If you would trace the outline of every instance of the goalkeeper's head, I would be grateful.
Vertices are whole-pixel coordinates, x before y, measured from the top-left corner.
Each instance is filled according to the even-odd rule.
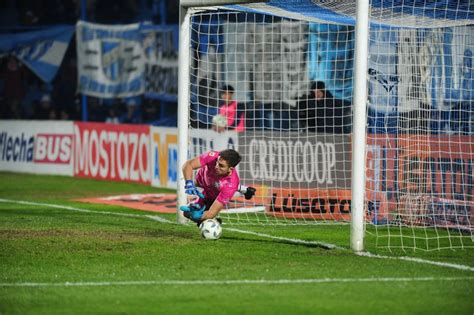
[[[241,160],[241,158],[240,154],[236,151],[232,149],[227,149],[220,152],[219,157],[227,162],[229,167],[234,167],[238,165]]]

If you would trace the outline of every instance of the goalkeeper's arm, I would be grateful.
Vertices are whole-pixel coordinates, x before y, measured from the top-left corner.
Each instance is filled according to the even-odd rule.
[[[185,180],[192,180],[193,176],[193,171],[197,169],[201,168],[201,164],[200,159],[199,157],[196,157],[186,161],[183,165],[182,169],[183,175]]]

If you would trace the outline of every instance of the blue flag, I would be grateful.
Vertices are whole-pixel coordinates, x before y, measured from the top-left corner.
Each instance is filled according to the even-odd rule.
[[[36,31],[21,33],[0,35],[0,52],[12,54],[20,60],[45,82],[49,83],[54,79],[68,47],[70,41],[74,32],[74,26],[57,26]]]

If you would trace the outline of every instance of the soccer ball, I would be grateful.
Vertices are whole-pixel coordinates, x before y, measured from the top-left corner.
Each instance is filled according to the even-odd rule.
[[[204,239],[211,240],[216,240],[220,238],[222,234],[222,229],[220,223],[215,219],[208,219],[204,221],[199,225],[201,235]]]
[[[216,127],[223,128],[227,127],[227,118],[225,116],[218,114],[219,115],[215,115],[212,119],[212,122]]]

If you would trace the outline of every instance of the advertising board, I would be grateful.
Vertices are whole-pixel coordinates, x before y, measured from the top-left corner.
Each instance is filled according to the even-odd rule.
[[[0,170],[9,171],[43,174],[60,175],[67,175],[72,176],[73,172],[73,122],[47,121],[29,121],[3,120],[0,124]]]

